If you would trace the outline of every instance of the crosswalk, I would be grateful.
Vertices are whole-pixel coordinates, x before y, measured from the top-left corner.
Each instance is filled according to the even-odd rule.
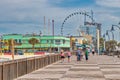
[[[73,56],[70,63],[67,62],[67,58],[62,64],[61,61],[55,63],[51,65],[49,65],[43,68],[38,70],[31,73],[18,78],[18,79],[15,80],[120,80],[120,64],[118,62],[114,62],[113,57],[107,56],[91,56],[89,57],[89,61],[81,60],[83,61],[76,61],[76,56]],[[116,58],[116,61],[120,61],[120,60]],[[108,60],[110,61],[107,61]]]

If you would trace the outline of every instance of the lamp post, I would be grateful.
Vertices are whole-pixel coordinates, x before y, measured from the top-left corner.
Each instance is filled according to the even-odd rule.
[[[112,30],[107,30],[106,33],[107,36],[108,34],[108,38],[110,41],[110,37],[108,33],[109,32],[111,32],[112,34],[112,40],[114,40],[114,34],[113,34]]]
[[[116,25],[112,25],[111,30],[111,31],[115,31],[114,26],[118,28],[119,30],[119,38],[120,36],[120,26]]]
[[[0,55],[2,55],[2,40],[0,38]]]
[[[103,35],[104,41],[104,51],[106,50],[105,46],[106,48],[105,43],[106,39],[105,38],[105,34]]]
[[[40,30],[40,51],[41,49],[41,38],[42,32]]]
[[[3,44],[2,39],[2,35],[0,35],[0,55],[2,55],[2,46]]]
[[[99,38],[100,40],[99,31],[97,28],[97,44],[98,56],[100,54],[99,47],[100,44],[98,43],[100,43]]]
[[[110,37],[108,33],[108,29],[106,32],[107,37],[108,35],[108,40],[110,40]]]
[[[112,40],[114,40],[114,34],[111,29],[112,36]]]

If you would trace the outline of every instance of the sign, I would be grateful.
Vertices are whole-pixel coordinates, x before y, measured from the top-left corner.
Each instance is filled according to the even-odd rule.
[[[90,22],[85,22],[85,25],[90,25],[101,26],[101,24],[100,23]]]

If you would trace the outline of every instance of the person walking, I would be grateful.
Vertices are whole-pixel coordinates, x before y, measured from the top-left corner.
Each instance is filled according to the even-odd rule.
[[[68,50],[67,52],[68,62],[70,62],[71,52]]]
[[[80,61],[81,59],[81,54],[82,52],[80,48],[79,47],[76,53],[77,59],[77,61]]]
[[[85,58],[87,62],[88,60],[88,48],[85,48]]]
[[[95,52],[94,47],[92,50],[92,53],[94,56]]]
[[[65,55],[63,51],[62,50],[60,54],[61,58],[61,63],[64,62]]]

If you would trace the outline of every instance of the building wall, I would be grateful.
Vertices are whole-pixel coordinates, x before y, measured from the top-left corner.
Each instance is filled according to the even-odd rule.
[[[96,38],[97,34],[96,36],[96,31],[97,27],[93,26],[80,26],[80,31],[84,33],[85,35],[88,34],[86,35],[90,35],[95,38]],[[84,36],[83,34],[82,36]]]
[[[50,48],[50,47],[54,48],[58,47],[63,48],[70,48],[70,38],[68,38],[61,36],[44,36],[34,35],[34,36],[30,34],[28,35],[14,34],[10,34],[6,35],[3,35],[2,38],[3,41],[6,41],[10,39],[13,39],[17,42],[22,44],[20,45],[16,45],[15,48],[18,49],[28,49],[33,47],[31,46],[33,45],[29,44],[29,39],[31,38],[35,38],[39,40],[39,44],[36,44],[35,47],[36,49],[43,48]]]

